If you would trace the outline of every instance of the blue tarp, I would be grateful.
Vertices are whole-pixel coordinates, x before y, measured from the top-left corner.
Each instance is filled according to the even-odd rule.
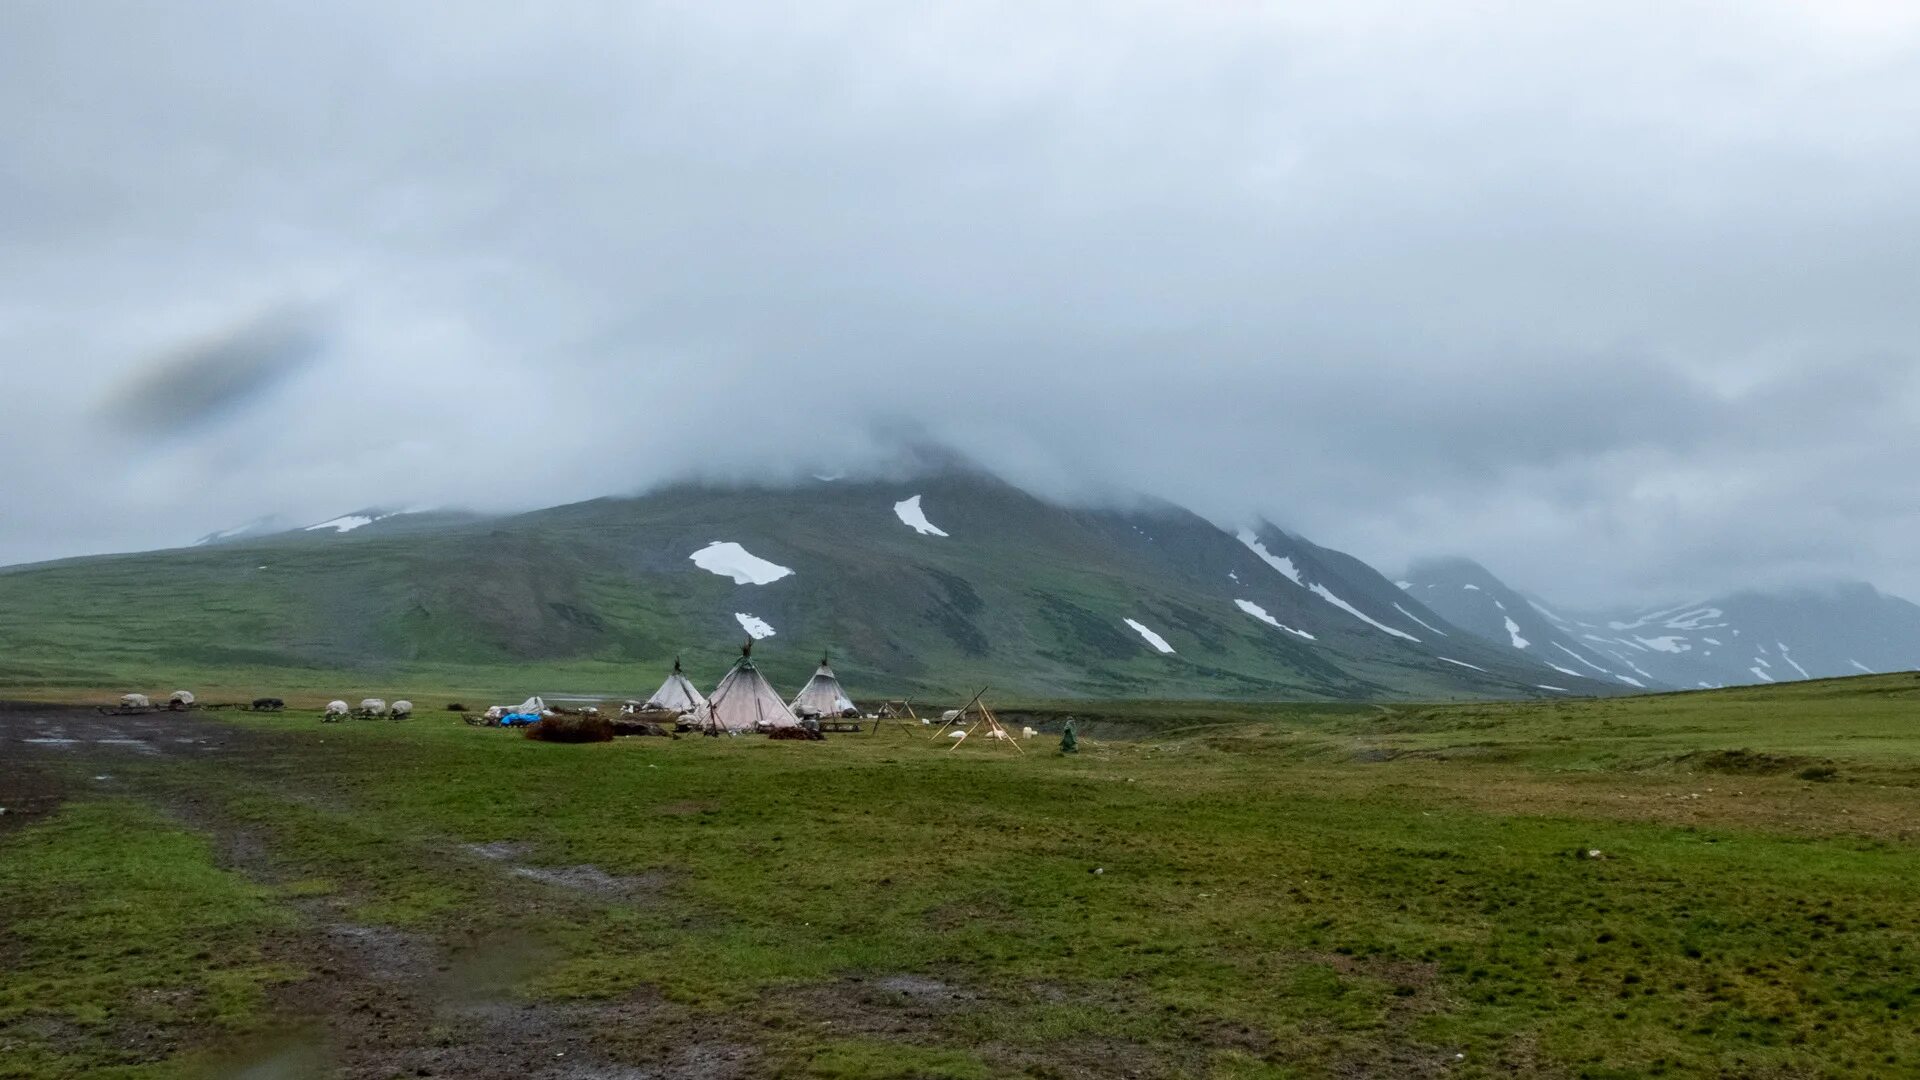
[[[530,725],[539,721],[542,716],[532,713],[510,713],[502,717],[501,722],[502,726],[517,726]]]

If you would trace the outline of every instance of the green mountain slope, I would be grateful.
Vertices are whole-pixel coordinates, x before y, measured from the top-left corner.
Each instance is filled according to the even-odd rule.
[[[345,533],[305,531],[179,550],[73,560],[0,572],[0,680],[112,686],[216,670],[435,673],[443,685],[524,685],[527,680],[595,680],[594,692],[648,691],[675,654],[685,655],[699,682],[716,678],[743,639],[743,616],[773,628],[755,653],[781,686],[797,685],[824,649],[858,695],[952,693],[991,684],[1001,693],[1035,697],[1441,698],[1543,695],[1554,674],[1447,626],[1361,563],[1268,527],[1259,532],[1267,555],[1191,513],[1163,503],[1120,512],[1055,506],[986,475],[951,471],[901,483],[820,482],[789,489],[679,487],[632,499],[600,499],[497,520],[393,518]],[[718,541],[792,571],[766,584],[744,584],[696,565],[689,556]],[[908,527],[894,505],[914,495],[942,537]],[[1274,567],[1280,551],[1307,575],[1298,583]],[[1165,641],[1164,653],[1128,620]]]

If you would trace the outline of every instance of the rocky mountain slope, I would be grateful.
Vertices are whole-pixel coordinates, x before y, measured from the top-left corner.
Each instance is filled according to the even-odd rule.
[[[1166,502],[1106,511],[1057,505],[974,470],[944,469],[907,482],[816,481],[790,488],[675,487],[638,498],[607,498],[502,518],[365,512],[282,533],[242,536],[187,549],[63,561],[0,571],[0,678],[79,671],[102,685],[131,672],[242,666],[252,669],[510,671],[529,665],[595,665],[648,689],[676,653],[716,675],[748,634],[765,669],[797,685],[825,649],[853,691],[870,696],[992,687],[1025,696],[1431,699],[1603,692],[1618,680],[1582,679],[1460,629],[1360,561],[1265,524],[1236,534]]]

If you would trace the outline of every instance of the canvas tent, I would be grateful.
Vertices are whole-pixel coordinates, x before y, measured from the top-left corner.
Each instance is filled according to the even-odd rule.
[[[682,672],[680,660],[676,657],[672,672],[661,686],[645,703],[644,709],[652,711],[665,711],[681,714],[694,713],[706,704],[707,700]]]
[[[706,702],[694,715],[699,727],[712,734],[746,732],[799,726],[799,720],[755,667],[751,658],[752,643],[750,639],[743,648],[741,657],[723,678]]]
[[[847,695],[829,663],[828,657],[823,656],[820,665],[812,677],[791,703],[791,709],[796,715],[823,718],[838,718],[859,717],[859,711]]]

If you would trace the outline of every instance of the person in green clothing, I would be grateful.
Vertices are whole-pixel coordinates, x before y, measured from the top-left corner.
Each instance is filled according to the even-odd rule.
[[[1070,717],[1065,723],[1060,744],[1060,752],[1064,754],[1077,753],[1077,741],[1076,720]]]

